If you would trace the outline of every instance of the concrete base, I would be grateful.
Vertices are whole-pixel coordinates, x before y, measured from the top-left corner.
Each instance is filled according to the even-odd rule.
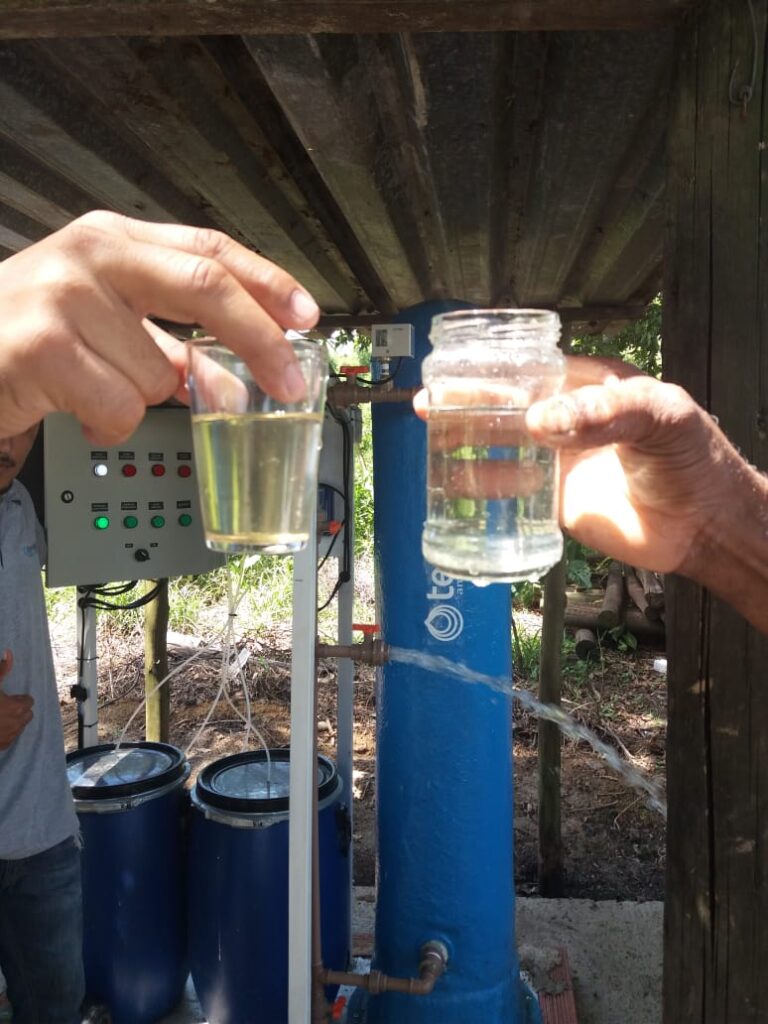
[[[579,1024],[661,1024],[662,930],[663,904],[659,902],[635,903],[627,902],[524,898],[517,901],[517,937],[523,965],[528,969],[535,987],[546,985],[546,968],[537,975],[537,965],[543,966],[555,956],[558,947],[565,947],[570,962]],[[375,898],[373,889],[357,888],[355,893],[353,954],[360,956],[371,955],[373,942]],[[204,1019],[190,982],[183,1004],[162,1024],[203,1024]]]
[[[661,1024],[662,942],[663,902],[644,903],[578,900],[549,900],[528,898],[517,900],[517,937],[522,959],[529,949],[551,950],[559,946],[566,947],[571,966],[579,1024]]]

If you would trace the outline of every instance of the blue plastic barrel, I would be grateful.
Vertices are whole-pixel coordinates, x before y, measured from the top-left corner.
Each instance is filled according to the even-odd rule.
[[[288,1024],[288,833],[289,751],[271,751],[271,770],[264,750],[224,757],[201,771],[193,792],[189,842],[188,899],[191,972],[197,994],[209,1024]],[[342,970],[348,967],[350,818],[342,799],[342,783],[331,760],[318,757],[319,839],[323,958],[326,966]]]
[[[184,785],[190,768],[180,751],[168,744],[146,742],[98,745],[68,754],[67,769],[83,836],[82,867],[86,991],[88,1001],[108,1007],[113,1024],[149,1024],[167,1014],[180,1001],[188,973],[186,938],[185,880],[186,854],[184,841],[188,798]]]

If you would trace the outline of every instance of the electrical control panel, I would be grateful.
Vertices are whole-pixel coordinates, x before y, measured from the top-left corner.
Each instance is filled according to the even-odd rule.
[[[414,358],[414,325],[407,323],[399,323],[397,324],[374,324],[371,329],[371,356],[378,359],[389,359],[401,357]]]
[[[206,572],[223,564],[223,557],[205,547],[192,446],[190,413],[186,408],[161,407],[148,410],[141,424],[129,440],[113,447],[100,448],[86,439],[76,418],[59,412],[45,417],[44,434],[45,517],[48,549],[47,583],[50,587],[176,576]]]

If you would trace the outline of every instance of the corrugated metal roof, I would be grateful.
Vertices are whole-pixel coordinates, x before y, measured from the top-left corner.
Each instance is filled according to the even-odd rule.
[[[60,38],[0,41],[0,255],[7,255],[96,205],[151,219],[166,219],[218,226],[290,270],[313,292],[326,313],[391,312],[421,300],[452,296],[482,304],[577,306],[638,304],[658,290],[662,251],[665,108],[673,54],[672,29],[646,31],[365,34]]]

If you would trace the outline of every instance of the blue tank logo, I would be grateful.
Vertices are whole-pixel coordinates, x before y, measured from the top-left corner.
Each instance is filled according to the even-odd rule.
[[[426,596],[428,601],[440,602],[431,606],[424,623],[431,637],[435,640],[441,642],[453,642],[462,634],[464,627],[464,620],[462,612],[455,606],[446,602],[454,598],[456,591],[456,581],[451,577],[436,568],[431,574],[432,586]]]
[[[23,545],[22,550],[23,554],[28,557],[32,557],[36,555],[36,549],[35,545]]]

